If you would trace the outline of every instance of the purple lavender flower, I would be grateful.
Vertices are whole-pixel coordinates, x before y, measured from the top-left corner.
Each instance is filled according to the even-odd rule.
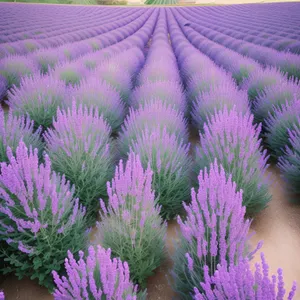
[[[258,95],[253,104],[253,112],[256,122],[264,122],[268,118],[269,114],[274,115],[274,108],[280,109],[280,107],[284,106],[286,102],[293,102],[295,98],[300,99],[300,87],[297,81],[291,80],[287,80],[289,81],[284,81],[277,85],[273,85],[265,87],[263,92]]]
[[[246,92],[238,90],[235,86],[231,84],[226,84],[220,85],[213,87],[210,91],[201,93],[195,100],[192,105],[192,111],[191,113],[194,126],[199,130],[203,128],[203,125],[207,120],[214,112],[218,110],[223,110],[226,106],[228,110],[229,110],[235,107],[237,111],[245,113],[249,112],[248,96]]]
[[[282,173],[284,178],[289,184],[292,190],[297,193],[300,193],[300,135],[300,117],[298,117],[297,122],[293,128],[288,129],[290,147],[286,146],[283,156],[279,157],[278,165]]]
[[[102,298],[109,299],[121,300],[125,299],[130,300],[137,300],[137,287],[130,280],[130,272],[127,262],[123,262],[118,258],[111,258],[111,249],[106,250],[99,245],[96,247],[90,246],[88,250],[88,254],[85,259],[83,251],[79,251],[79,258],[77,262],[71,251],[68,251],[68,258],[65,259],[65,268],[67,273],[67,277],[64,276],[60,277],[56,271],[53,271],[53,276],[56,286],[56,288],[53,294],[55,300],[65,300],[104,299]]]
[[[183,88],[178,84],[174,82],[170,81],[159,81],[155,82],[146,82],[142,85],[136,88],[132,93],[130,99],[130,105],[135,108],[143,107],[145,104],[154,99],[158,99],[168,106],[172,106],[178,110],[184,113],[186,112],[186,101],[185,96],[183,92]]]
[[[1,75],[0,76],[0,102],[2,99],[6,95],[7,89],[7,81],[5,77]]]
[[[149,131],[147,126],[132,144],[132,150],[140,156],[144,167],[150,164],[151,168],[154,172],[153,177],[153,186],[159,199],[158,202],[162,207],[161,212],[161,216],[165,219],[172,219],[182,211],[184,201],[187,201],[189,197],[190,182],[189,177],[191,165],[191,160],[188,154],[189,150],[189,144],[186,144],[181,140],[177,138],[176,134],[170,134],[165,126],[162,130],[158,127],[150,129]]]
[[[122,261],[127,261],[130,267],[132,280],[144,287],[146,280],[160,264],[165,254],[166,223],[164,223],[159,215],[161,209],[157,205],[157,199],[155,199],[155,193],[152,189],[152,172],[149,165],[145,171],[138,156],[131,152],[125,166],[122,159],[116,169],[115,176],[111,184],[107,182],[107,193],[109,198],[107,208],[101,199],[101,207],[103,211],[101,214],[101,221],[98,225],[98,233],[95,239],[95,244],[99,244],[106,248],[111,248],[113,257],[120,257]]]
[[[20,87],[13,87],[8,93],[8,104],[16,115],[29,115],[32,120],[34,120],[36,128],[40,126],[46,128],[50,126],[56,114],[58,107],[63,108],[67,105],[65,98],[67,97],[66,87],[64,82],[51,76],[45,76],[37,74],[35,76],[31,77],[22,78],[20,85]]]
[[[87,209],[87,216],[88,224],[92,224],[95,220],[96,214],[99,208],[97,199],[106,195],[106,183],[110,178],[112,171],[112,157],[110,151],[110,145],[111,141],[110,136],[111,130],[102,116],[99,116],[98,110],[91,107],[90,108],[81,105],[77,106],[75,100],[72,104],[72,108],[68,108],[66,111],[58,109],[56,119],[53,123],[53,129],[49,128],[44,135],[46,143],[46,148],[52,161],[52,166],[54,170],[65,175],[68,180],[75,184],[77,195]]]
[[[146,128],[150,131],[153,129],[160,128],[161,132],[165,126],[168,133],[175,134],[178,138],[180,142],[181,139],[185,143],[187,143],[188,139],[187,121],[184,119],[183,114],[169,105],[165,104],[157,98],[153,100],[145,103],[145,105],[137,110],[130,109],[130,113],[125,120],[124,124],[122,127],[122,131],[119,135],[119,150],[121,156],[126,156],[128,153],[132,144],[137,138],[139,136],[141,136],[142,131]]]
[[[195,292],[194,299],[197,300],[233,299],[247,299],[251,300],[260,299],[276,299],[283,300],[286,293],[283,280],[282,269],[277,269],[278,278],[274,274],[270,279],[269,272],[269,267],[266,261],[263,253],[261,253],[261,264],[257,263],[255,265],[255,272],[251,271],[249,260],[247,259],[240,260],[236,265],[232,264],[228,267],[227,264],[222,265],[218,265],[217,270],[214,274],[209,274],[209,266],[204,266],[204,281],[200,283],[201,287],[201,292],[195,287]],[[295,297],[296,287],[296,283],[294,282],[291,290],[288,295],[288,299],[290,300]]]
[[[0,108],[0,162],[8,161],[7,152],[7,147],[10,147],[14,153],[21,139],[28,147],[31,146],[37,149],[40,156],[43,148],[43,144],[40,138],[41,128],[37,129],[34,133],[34,122],[27,117],[22,116],[18,117],[13,116],[11,110],[9,110],[7,116],[5,114],[2,108]]]
[[[69,90],[70,96],[69,100],[76,101],[79,106],[81,102],[84,106],[97,108],[99,113],[108,123],[111,127],[113,131],[117,130],[123,121],[125,116],[125,107],[123,102],[120,97],[119,93],[111,86],[104,81],[99,80],[95,78],[90,78],[92,79],[82,81],[79,87],[72,88]]]
[[[38,66],[31,60],[23,56],[10,56],[4,58],[0,60],[0,75],[2,75],[7,81],[7,87],[9,88],[14,85],[18,86],[22,77],[25,77],[33,74],[38,71]]]
[[[7,155],[10,163],[1,163],[0,186],[0,210],[1,214],[0,231],[0,239],[7,242],[4,255],[11,271],[20,278],[30,276],[38,279],[40,284],[51,289],[53,283],[50,276],[52,269],[60,272],[62,263],[68,249],[72,251],[77,251],[85,245],[86,241],[84,216],[85,208],[78,204],[78,199],[74,199],[74,188],[62,177],[51,171],[51,163],[49,157],[45,155],[45,163],[40,165],[38,161],[38,149],[27,149],[25,144],[21,141],[15,152],[16,156],[12,153],[12,149],[8,146]],[[15,265],[15,257],[19,258],[19,263]],[[63,227],[63,231],[58,230]]]
[[[300,127],[299,116],[300,118],[300,97],[299,100],[295,99],[294,101],[289,103],[287,102],[279,107],[273,107],[274,114],[269,113],[269,117],[265,121],[266,138],[266,142],[275,157],[281,156],[284,152],[286,147],[291,148],[291,145],[289,141],[289,136],[288,129],[292,129],[295,126]]]
[[[235,182],[232,182],[232,176],[227,174],[223,167],[218,165],[216,160],[208,166],[210,167],[200,171],[198,178],[199,190],[192,188],[191,193],[192,199],[190,205],[184,204],[186,215],[184,222],[179,215],[177,219],[181,229],[180,239],[175,248],[173,273],[174,279],[174,288],[180,294],[183,299],[190,299],[195,287],[202,291],[202,287],[200,282],[204,281],[207,275],[202,267],[207,266],[207,271],[209,275],[214,274],[218,264],[224,265],[225,263],[233,264],[239,259],[245,256],[251,257],[256,252],[260,245],[249,254],[248,236],[251,221],[245,218],[246,207],[242,206],[243,196],[243,190],[237,191],[237,186]]]
[[[3,291],[0,291],[0,300],[5,300],[5,295]]]
[[[268,158],[265,151],[262,151],[261,141],[259,137],[261,129],[261,125],[253,126],[253,114],[239,112],[234,108],[229,111],[225,106],[224,111],[215,112],[204,126],[203,133],[200,133],[200,137],[201,145],[196,148],[194,170],[196,174],[205,167],[209,167],[215,158],[224,168],[227,174],[232,174],[233,181],[236,182],[238,189],[243,189],[243,204],[247,209],[247,214],[254,214],[265,208],[271,197],[268,190],[269,180],[264,177],[268,166],[266,163]]]

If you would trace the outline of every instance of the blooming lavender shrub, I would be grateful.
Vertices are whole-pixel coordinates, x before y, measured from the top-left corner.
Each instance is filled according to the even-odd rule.
[[[108,84],[104,81],[99,80],[95,78],[90,78],[92,79],[82,81],[80,86],[74,88],[70,90],[70,98],[76,101],[78,105],[81,103],[86,106],[90,107],[92,106],[98,109],[98,113],[103,116],[103,117],[111,127],[113,131],[116,131],[120,126],[124,119],[125,115],[125,106],[118,92]]]
[[[158,198],[158,202],[161,206],[161,216],[165,219],[172,219],[177,215],[182,212],[184,202],[189,200],[190,178],[191,160],[188,154],[190,145],[185,143],[174,134],[169,134],[165,126],[162,130],[158,127],[157,127],[150,131],[146,128],[132,145],[132,148],[134,152],[140,155],[144,167],[146,167],[149,163],[153,172],[153,188],[156,192]]]
[[[87,72],[84,67],[80,62],[74,61],[76,62],[68,62],[60,65],[55,68],[55,70],[51,70],[51,74],[56,78],[65,82],[66,85],[70,86],[74,86],[79,84],[80,82],[85,76]]]
[[[53,271],[53,275],[56,286],[56,288],[53,294],[55,300],[73,300],[96,299],[110,299],[121,300],[126,299],[131,300],[142,299],[143,297],[137,297],[143,295],[145,298],[146,294],[138,295],[137,290],[137,286],[130,281],[130,273],[127,261],[123,263],[119,258],[111,258],[111,249],[106,250],[99,245],[96,247],[90,246],[88,250],[88,254],[85,259],[83,251],[79,251],[79,259],[77,262],[72,253],[68,250],[68,256],[65,260],[65,268],[67,273],[67,277],[64,276],[60,277],[55,270]]]
[[[54,170],[62,174],[75,185],[76,193],[80,200],[87,210],[87,221],[90,226],[94,223],[99,206],[99,197],[106,197],[106,183],[111,177],[113,171],[112,166],[112,156],[110,152],[110,145],[111,141],[110,136],[111,130],[104,119],[99,115],[98,110],[91,107],[90,108],[81,105],[77,106],[75,100],[70,108],[65,111],[58,109],[56,119],[53,123],[53,129],[49,128],[44,135],[46,143],[46,148],[52,161],[52,166]]]
[[[229,110],[236,106],[237,111],[245,113],[249,111],[248,97],[246,92],[238,90],[235,85],[229,84],[214,86],[210,91],[201,93],[195,100],[192,105],[192,110],[191,114],[192,118],[192,122],[197,129],[202,129],[205,122],[207,122],[207,118],[213,114],[216,110],[223,110],[226,106]]]
[[[10,109],[6,115],[0,106],[0,162],[8,161],[7,152],[7,147],[10,147],[14,154],[21,138],[25,144],[29,147],[30,145],[38,150],[39,157],[41,156],[43,148],[43,144],[40,138],[41,128],[37,129],[34,133],[34,122],[27,117],[22,116],[18,117],[12,115],[12,111]]]
[[[31,60],[23,56],[10,56],[4,58],[0,60],[0,75],[1,75],[6,78],[7,83],[7,87],[9,88],[14,85],[19,86],[21,78],[24,77],[29,76],[33,74],[38,71],[38,66]]]
[[[298,117],[297,124],[296,123],[292,129],[288,129],[290,147],[286,146],[283,156],[279,157],[278,165],[283,175],[283,178],[288,182],[290,187],[292,191],[296,193],[300,193],[300,117]]]
[[[291,148],[289,137],[288,129],[291,129],[295,126],[300,127],[299,119],[300,115],[300,99],[295,101],[290,103],[286,102],[282,107],[274,108],[274,115],[269,114],[269,116],[266,120],[266,142],[273,155],[276,157],[278,157],[284,154],[285,148],[287,146]]]
[[[272,68],[268,67],[270,68],[263,69],[259,69],[255,72],[251,73],[247,80],[245,80],[241,86],[241,88],[247,91],[251,105],[252,106],[255,99],[269,87],[281,84],[287,80],[286,76],[284,76],[281,72],[276,69]]]
[[[175,252],[173,257],[174,265],[172,273],[174,280],[174,288],[179,294],[181,299],[193,299],[194,287],[202,291],[203,289],[200,282],[204,281],[205,277],[204,266],[207,266],[209,275],[214,274],[218,264],[234,263],[240,258],[246,256],[251,257],[256,250],[249,252],[248,240],[249,238],[248,232],[250,227],[250,220],[244,218],[246,209],[242,204],[242,190],[237,191],[237,187],[236,183],[232,182],[232,176],[227,174],[223,167],[218,165],[217,159],[208,167],[200,171],[198,178],[199,190],[191,189],[191,204],[184,204],[187,218],[183,221],[179,215],[177,219],[180,226],[180,233],[179,240],[175,245]]]
[[[298,82],[293,80],[289,80],[280,83],[279,85],[274,85],[268,86],[264,88],[264,92],[259,94],[253,104],[253,113],[255,118],[255,122],[259,123],[260,121],[263,125],[264,130],[265,120],[268,118],[269,114],[274,115],[274,109],[278,107],[279,109],[287,103],[293,102],[295,98],[300,99],[300,86]]]
[[[46,76],[36,74],[35,76],[23,78],[20,83],[20,87],[13,87],[8,93],[8,104],[16,115],[29,115],[34,122],[36,128],[40,126],[44,129],[48,128],[52,123],[57,111],[57,107],[66,108],[66,96],[67,96],[65,84],[62,80],[57,79],[50,75]]]
[[[237,188],[243,190],[243,205],[246,206],[248,215],[252,215],[264,209],[271,198],[268,189],[269,185],[268,178],[264,177],[268,166],[266,162],[268,158],[266,154],[266,150],[262,151],[261,140],[259,137],[261,129],[261,124],[257,125],[253,125],[253,115],[249,113],[244,114],[238,111],[234,108],[230,110],[224,107],[224,110],[215,113],[204,125],[203,133],[200,133],[201,146],[197,147],[195,153],[194,171],[197,175],[200,170],[210,166],[215,158],[224,167],[226,174],[232,174],[232,179],[236,182]]]
[[[119,145],[119,152],[121,156],[126,157],[130,150],[131,145],[133,144],[146,128],[150,131],[159,127],[161,131],[165,128],[170,134],[174,134],[178,137],[178,141],[188,142],[188,135],[187,122],[183,115],[183,113],[174,108],[170,105],[164,103],[158,99],[153,100],[145,103],[145,105],[136,110],[130,108],[129,114],[126,118],[122,127],[122,131],[120,132],[118,141]]]
[[[87,240],[86,228],[84,220],[85,210],[79,203],[78,199],[74,199],[74,188],[62,177],[51,171],[51,163],[49,157],[45,154],[45,163],[40,165],[38,161],[38,149],[27,149],[22,140],[16,150],[16,156],[13,155],[12,149],[8,147],[7,154],[10,163],[1,163],[0,186],[0,240],[6,242],[8,246],[1,249],[0,254],[5,263],[2,269],[3,273],[13,273],[19,278],[28,277],[32,279],[38,279],[39,283],[51,290],[53,286],[51,271],[61,272],[63,262],[68,250],[76,252],[85,247]]]
[[[107,191],[109,198],[107,208],[101,199],[101,206],[102,210],[101,217],[101,222],[98,223],[98,232],[94,242],[101,245],[105,248],[111,248],[113,257],[119,257],[123,261],[127,261],[130,269],[130,275],[133,282],[138,284],[144,289],[146,280],[161,263],[165,254],[166,223],[163,222],[159,214],[161,209],[157,204],[154,191],[152,189],[152,172],[149,165],[145,171],[138,156],[131,152],[125,167],[122,160],[116,168],[115,176],[111,184],[107,183]]]
[[[250,264],[248,259],[244,259],[238,262],[236,265],[232,264],[228,267],[227,265],[218,265],[217,270],[212,276],[209,272],[209,266],[204,266],[204,282],[200,282],[202,293],[195,287],[195,293],[194,300],[238,299],[245,299],[254,300],[259,299],[280,300],[284,300],[286,292],[284,285],[283,272],[281,268],[277,270],[278,278],[273,274],[271,279],[269,276],[269,267],[266,261],[263,253],[261,253],[261,264],[256,263],[254,272],[251,271]],[[288,295],[287,299],[291,300],[295,297],[296,287],[296,283],[294,282],[291,290]]]

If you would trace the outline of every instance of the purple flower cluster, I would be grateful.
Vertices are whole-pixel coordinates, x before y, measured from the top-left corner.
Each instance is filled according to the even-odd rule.
[[[101,199],[101,206],[102,210],[100,223],[98,223],[98,232],[95,239],[95,244],[99,244],[106,248],[112,248],[112,256],[119,257],[124,261],[127,261],[130,267],[132,280],[144,287],[146,280],[160,264],[164,256],[165,249],[166,227],[166,223],[163,223],[160,214],[160,207],[157,206],[157,200],[152,189],[152,177],[153,173],[149,166],[144,170],[141,162],[139,156],[131,152],[125,167],[122,160],[116,168],[115,176],[111,184],[107,183],[108,203],[107,208]]]
[[[72,102],[72,107],[67,109],[66,111],[58,109],[56,119],[53,123],[53,128],[49,128],[44,135],[46,143],[46,148],[52,161],[52,166],[55,171],[65,174],[66,178],[72,182],[75,186],[78,197],[87,208],[87,219],[93,223],[95,219],[95,214],[98,210],[98,198],[106,195],[106,183],[110,178],[112,171],[112,157],[110,151],[110,145],[111,141],[110,136],[111,130],[102,116],[99,116],[98,110],[91,107],[90,108],[81,105],[77,106],[76,102]]]
[[[20,83],[20,87],[13,87],[8,93],[8,104],[16,115],[28,115],[35,123],[36,128],[40,126],[47,128],[51,125],[54,117],[55,117],[58,107],[63,108],[67,105],[66,101],[67,95],[66,88],[64,82],[51,76],[46,76],[35,74],[35,76],[23,78]]]
[[[202,291],[200,282],[204,281],[207,276],[203,267],[207,266],[209,276],[215,273],[218,264],[225,265],[228,263],[233,264],[245,255],[251,257],[255,250],[251,253],[247,252],[248,246],[250,220],[244,220],[246,209],[242,204],[243,198],[243,190],[237,191],[237,186],[235,182],[232,182],[232,176],[227,174],[223,167],[218,165],[217,159],[208,168],[200,171],[198,178],[199,187],[196,191],[192,188],[191,195],[192,199],[189,205],[183,204],[187,215],[184,221],[178,215],[178,221],[181,231],[181,237],[176,248],[174,256],[174,265],[173,272],[175,289],[182,295],[184,299],[188,299],[193,292],[195,287]]]
[[[1,218],[0,226],[1,240],[6,241],[8,246],[4,254],[7,262],[10,263],[10,271],[14,273],[21,278],[25,276],[31,276],[39,279],[39,283],[50,288],[53,282],[49,278],[52,269],[61,271],[61,264],[68,249],[78,251],[86,241],[84,220],[85,208],[80,205],[78,199],[74,199],[74,188],[62,177],[51,171],[51,163],[49,158],[46,154],[44,164],[39,165],[38,150],[28,149],[21,141],[16,150],[16,157],[8,146],[7,155],[10,163],[1,163],[0,186],[0,194],[1,202],[0,206]],[[19,257],[21,264],[15,264],[15,255]]]
[[[4,292],[0,291],[0,300],[5,300],[5,296]]]
[[[0,76],[0,102],[2,99],[2,97],[3,99],[5,95],[7,90],[7,81],[5,77],[1,75]]]
[[[79,258],[77,262],[72,253],[68,250],[68,256],[65,260],[65,268],[67,273],[67,277],[63,276],[61,277],[53,270],[53,275],[56,286],[56,289],[53,295],[55,300],[68,300],[77,299],[75,300],[92,299],[99,300],[104,298],[109,299],[121,300],[125,299],[130,300],[137,300],[137,286],[134,286],[130,279],[130,274],[127,262],[123,262],[118,258],[111,258],[111,249],[106,250],[99,245],[96,247],[90,246],[88,250],[88,254],[85,259],[83,251],[79,251]]]
[[[43,144],[40,138],[41,128],[37,129],[34,133],[34,122],[27,117],[22,116],[18,117],[14,116],[13,115],[11,110],[8,111],[7,116],[4,112],[2,108],[0,108],[0,162],[8,161],[7,152],[7,147],[10,147],[14,153],[21,139],[28,147],[31,146],[37,149],[40,157],[43,148]]]
[[[247,209],[247,214],[254,214],[265,208],[271,197],[268,190],[269,186],[269,181],[264,177],[268,166],[266,162],[268,158],[266,151],[262,151],[261,141],[259,137],[261,129],[261,125],[253,126],[253,116],[249,113],[244,114],[238,111],[234,108],[230,111],[226,108],[222,111],[220,111],[213,115],[204,126],[203,133],[200,133],[200,139],[201,145],[196,148],[195,158],[195,167],[194,169],[196,174],[205,167],[209,167],[215,158],[224,168],[227,174],[232,174],[232,179],[236,182],[238,189],[243,189],[243,204]]]
[[[196,287],[194,298],[196,300],[234,299],[236,300],[241,299],[247,299],[251,300],[260,299],[278,299],[283,300],[286,293],[284,286],[283,273],[282,269],[278,269],[277,273],[278,275],[278,279],[274,274],[271,279],[269,276],[269,267],[262,252],[261,255],[261,264],[256,263],[254,272],[251,271],[249,261],[248,259],[243,259],[236,264],[224,265],[218,265],[217,271],[212,276],[209,272],[209,268],[206,264],[204,268],[204,275],[205,281],[201,283],[201,293]],[[288,295],[288,299],[290,300],[294,298],[296,290],[296,283],[294,282],[291,290]]]

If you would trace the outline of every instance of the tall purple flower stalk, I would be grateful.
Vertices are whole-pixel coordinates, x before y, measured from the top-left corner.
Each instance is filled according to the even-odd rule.
[[[107,208],[101,199],[101,220],[98,224],[98,232],[95,240],[95,244],[99,244],[106,248],[111,248],[113,257],[120,257],[122,261],[127,261],[130,268],[132,280],[144,287],[147,279],[160,264],[165,254],[166,223],[163,222],[159,214],[160,209],[155,198],[155,193],[152,189],[152,177],[153,173],[149,165],[145,171],[138,156],[131,152],[125,166],[122,159],[116,169],[115,176],[111,184],[107,182],[107,192],[109,198]]]
[[[56,119],[53,123],[53,128],[49,128],[44,135],[46,143],[46,148],[52,161],[52,166],[55,171],[65,175],[68,180],[75,184],[76,194],[87,209],[87,218],[88,224],[92,224],[95,220],[99,205],[98,198],[106,196],[106,183],[111,177],[113,169],[112,157],[110,149],[111,139],[110,137],[111,129],[102,116],[99,116],[98,110],[91,107],[81,105],[77,106],[75,100],[70,108],[65,111],[58,109]]]
[[[186,217],[184,221],[178,215],[178,222],[181,232],[179,241],[176,245],[174,260],[173,274],[174,278],[174,287],[183,299],[191,299],[195,287],[202,291],[200,282],[204,281],[206,274],[203,268],[207,266],[209,275],[214,274],[218,264],[224,265],[225,263],[234,264],[241,258],[245,256],[251,257],[260,245],[253,252],[249,252],[249,247],[248,245],[250,222],[245,216],[246,208],[242,206],[243,196],[243,190],[237,191],[237,186],[235,182],[232,182],[232,176],[227,174],[223,167],[218,165],[217,159],[208,168],[200,171],[198,178],[199,186],[198,190],[192,188],[191,193],[191,202],[189,205],[185,204]]]
[[[74,199],[74,188],[62,177],[51,171],[51,163],[49,158],[46,154],[44,164],[39,165],[38,150],[28,149],[21,141],[16,150],[16,157],[8,146],[7,155],[10,163],[1,163],[0,186],[0,220],[0,239],[8,245],[0,255],[5,259],[8,265],[6,271],[15,273],[19,278],[26,276],[38,279],[40,284],[52,289],[52,283],[50,274],[52,270],[61,271],[61,265],[68,250],[77,251],[85,245],[87,237],[85,233],[86,228],[84,220],[85,208],[80,205],[78,199]]]
[[[14,153],[21,139],[29,148],[30,145],[34,148],[38,149],[39,156],[41,156],[43,148],[43,144],[40,138],[41,128],[39,128],[34,132],[34,122],[27,117],[21,116],[19,117],[13,116],[12,112],[10,109],[6,115],[0,106],[0,162],[8,161],[7,152],[7,147],[10,147]]]
[[[65,260],[65,268],[67,273],[67,277],[65,276],[60,277],[55,270],[53,271],[53,275],[56,286],[56,288],[53,294],[55,300],[75,300],[93,299],[98,300],[105,299],[124,300],[122,299],[133,300],[137,300],[137,287],[130,280],[130,272],[127,262],[123,262],[118,258],[111,258],[111,249],[106,250],[99,245],[96,247],[90,246],[88,250],[88,254],[85,259],[83,251],[79,251],[79,260],[75,259],[72,253],[68,250],[68,256]]]
[[[261,253],[261,264],[257,263],[255,265],[255,271],[252,273],[248,259],[244,259],[238,262],[236,265],[232,264],[228,267],[227,264],[221,265],[223,264],[218,265],[217,271],[212,276],[209,271],[209,266],[204,266],[204,281],[200,283],[202,292],[195,288],[195,293],[194,300],[204,300],[227,299],[238,300],[242,299],[253,300],[262,299],[275,300],[282,300],[286,299],[291,300],[295,297],[296,287],[296,283],[294,282],[291,290],[288,295],[288,298],[285,298],[286,291],[284,287],[283,269],[278,269],[277,274],[279,276],[273,275],[270,279],[269,272],[269,267],[263,253]]]

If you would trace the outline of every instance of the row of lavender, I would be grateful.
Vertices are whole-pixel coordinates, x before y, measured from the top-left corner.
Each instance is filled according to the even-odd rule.
[[[246,242],[249,222],[244,220],[245,209],[241,205],[241,196],[228,178],[230,172],[238,188],[248,189],[248,195],[244,203],[250,213],[262,209],[268,200],[267,183],[261,187],[257,179],[261,180],[265,169],[265,155],[260,153],[258,138],[259,130],[253,127],[246,100],[238,105],[237,98],[246,99],[245,94],[238,91],[234,81],[189,44],[168,10],[169,30],[166,25],[165,10],[160,10],[145,67],[136,79],[131,76],[136,74],[143,64],[143,54],[136,48],[128,50],[125,56],[133,57],[125,62],[121,55],[114,56],[107,62],[102,62],[103,56],[88,68],[76,77],[72,71],[61,77],[62,68],[58,67],[46,80],[59,77],[66,81],[61,86],[80,85],[67,88],[66,93],[72,95],[66,106],[58,111],[53,127],[48,129],[44,135],[48,154],[56,164],[53,169],[65,174],[75,184],[76,195],[82,194],[81,200],[91,199],[90,194],[98,187],[103,187],[96,197],[105,197],[105,182],[113,164],[108,145],[113,143],[109,138],[110,131],[106,122],[110,123],[108,112],[112,116],[132,105],[128,116],[117,141],[120,156],[127,160],[128,151],[133,150],[136,154],[130,154],[125,169],[121,161],[111,186],[108,186],[108,207],[102,206],[103,213],[96,241],[106,248],[110,247],[113,255],[129,262],[131,273],[131,278],[143,286],[146,279],[162,260],[166,227],[158,213],[164,218],[171,218],[180,213],[184,201],[188,199],[189,189],[188,171],[191,164],[188,153],[186,121],[182,115],[190,110],[186,107],[175,56],[168,42],[168,30],[188,92],[188,98],[193,104],[193,119],[200,130],[206,121],[202,149],[209,149],[199,156],[194,178],[203,170],[198,179],[201,183],[197,196],[193,191],[191,207],[185,206],[191,221],[184,224],[180,221],[185,247],[179,248],[175,258],[181,261],[179,270],[175,267],[176,289],[188,296],[193,294],[193,288],[197,287],[195,297],[201,297],[200,293],[209,293],[210,282],[204,290],[200,281],[204,281],[203,270],[211,269],[206,274],[212,275],[218,263],[222,263],[220,269],[227,273],[224,259],[235,257],[243,249],[235,246],[233,241]],[[72,285],[68,285],[66,278],[61,281],[55,272],[56,282],[60,289],[56,294],[58,298],[67,293],[69,298],[87,295],[101,296],[94,288],[100,283],[90,274],[79,274],[85,270],[82,253],[78,268],[70,253],[70,265],[66,264]],[[119,265],[119,272],[111,282],[125,277],[122,291],[123,279],[117,291],[108,286],[109,281],[103,282],[105,294],[114,293],[137,293],[128,281],[128,268],[115,261],[114,266]],[[228,140],[223,141],[224,153],[213,147],[221,142],[217,139],[210,144],[212,137],[209,131],[220,129],[219,135],[228,133]],[[239,137],[237,141],[231,141],[231,133],[236,133],[237,124],[241,120],[249,135]],[[226,232],[214,237],[233,215],[241,217],[232,221],[232,241]],[[228,148],[239,150],[239,143],[249,146],[250,153],[238,153],[243,159],[239,165],[239,157],[232,156]],[[20,89],[29,93],[25,102],[33,99],[31,106],[43,106],[43,98],[35,100],[25,83]],[[97,268],[95,253],[91,247],[87,261],[89,271]],[[22,143],[19,148],[19,166],[27,166],[25,148]],[[16,243],[18,239],[8,241],[20,251],[31,252],[31,248],[21,243]],[[148,40],[156,18],[154,13],[153,22],[143,40],[134,44],[143,48]],[[98,211],[97,205],[87,201],[88,219]],[[232,100],[228,97],[218,104],[223,88],[237,96]],[[107,90],[111,92],[110,96],[115,106],[108,108],[105,117],[103,112],[107,106],[105,94]],[[113,53],[119,53],[116,48],[125,49],[135,38],[123,43],[116,44]],[[40,231],[40,219],[32,224],[26,223],[27,228]],[[232,191],[229,198],[236,206],[222,198],[224,190]],[[216,100],[214,106],[210,100],[201,108],[201,96]],[[213,112],[216,107],[222,111],[209,120],[206,113]],[[222,182],[220,190],[213,192],[210,187],[215,182]],[[181,276],[188,276],[187,287],[180,287]],[[236,266],[231,265],[232,270],[248,265],[248,261],[243,261]],[[213,207],[211,218],[224,220],[221,224],[210,221],[209,212]],[[106,83],[87,84],[100,76]],[[109,251],[104,255],[100,247],[96,254],[108,260]],[[203,67],[212,68],[211,76],[200,71]],[[255,280],[249,273],[245,278],[250,286]],[[258,193],[259,198],[251,197],[249,186]],[[103,117],[90,106],[95,106],[95,101],[99,106]],[[259,166],[254,170],[247,170],[246,166],[252,163]],[[40,257],[35,257],[34,266],[39,269]],[[183,59],[188,51],[193,54],[193,59]],[[231,118],[236,119],[228,128],[224,126]],[[201,111],[207,109],[200,118],[196,111],[198,107]],[[202,207],[197,209],[197,205],[207,202],[208,208]],[[199,243],[199,253],[195,246],[193,235]],[[156,195],[161,209],[154,207]],[[193,229],[206,228],[202,235]],[[132,94],[130,86],[134,84],[138,86]],[[66,232],[63,225],[58,230],[59,234]],[[114,115],[114,120],[123,119],[122,115]],[[50,160],[45,157],[46,165],[49,171]],[[36,189],[40,198],[44,189]],[[234,232],[238,223],[242,232]],[[105,173],[95,185],[101,171]],[[83,278],[81,282],[75,284],[75,278]],[[7,234],[11,234],[12,227],[7,227]],[[219,211],[218,204],[228,212]],[[214,164],[213,156],[222,167]],[[271,282],[266,279],[263,283],[271,286]],[[76,246],[69,249],[77,254]],[[16,87],[10,98],[19,91]],[[207,211],[204,217],[199,210]],[[7,158],[13,159],[10,151]],[[245,175],[237,172],[246,170]],[[30,166],[36,170],[37,164]],[[22,114],[27,112],[25,105]],[[70,223],[74,224],[75,215]],[[206,166],[210,171],[203,171]],[[24,181],[31,177],[26,175]],[[203,269],[204,263],[209,266]],[[198,215],[196,223],[194,215]],[[84,61],[79,59],[79,65]],[[280,274],[280,288],[282,283]],[[43,278],[50,281],[50,277]],[[212,281],[219,280],[212,277]]]

